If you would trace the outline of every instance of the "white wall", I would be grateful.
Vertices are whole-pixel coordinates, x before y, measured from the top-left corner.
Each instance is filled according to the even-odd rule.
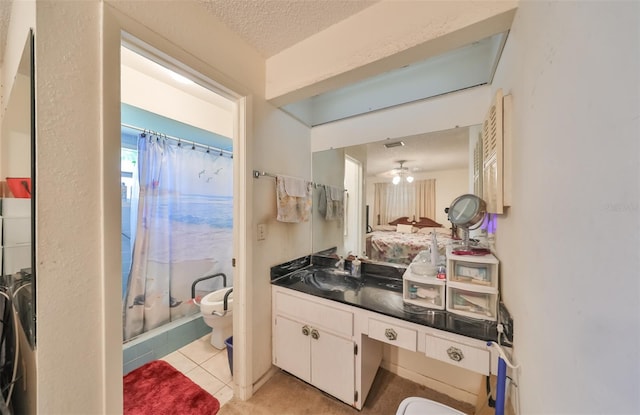
[[[518,1],[466,1],[462,2],[402,1],[387,0],[381,1],[342,21],[267,59],[266,97],[281,105],[293,102],[419,61],[507,30]]]
[[[36,53],[37,57],[38,179],[37,239],[38,277],[38,413],[120,413],[122,406],[121,289],[118,276],[120,272],[119,216],[119,53],[121,28],[162,50],[212,79],[239,93],[250,95],[247,134],[242,173],[247,177],[246,192],[238,195],[238,203],[247,204],[246,235],[251,244],[246,257],[236,257],[241,267],[249,272],[241,290],[253,296],[242,300],[249,311],[251,324],[234,339],[234,352],[249,351],[239,362],[249,369],[236,373],[236,380],[248,382],[249,389],[240,392],[251,395],[251,385],[271,367],[270,324],[264,320],[270,315],[269,266],[310,251],[309,225],[272,224],[266,244],[255,241],[255,223],[273,216],[274,185],[265,178],[255,182],[250,173],[253,167],[295,176],[310,177],[310,154],[308,130],[264,101],[264,62],[260,56],[220,24],[205,15],[195,2],[43,2],[37,4]]]
[[[370,113],[326,124],[313,127],[311,131],[311,147],[314,152],[386,140],[388,138],[406,137],[429,132],[446,130],[462,126],[468,126],[482,123],[486,112],[486,103],[490,101],[491,93],[489,85],[476,87],[428,99]]]
[[[36,173],[37,183],[36,240],[37,270],[37,370],[38,384],[37,413],[96,413],[104,411],[105,371],[104,333],[102,329],[106,316],[103,311],[103,291],[104,272],[103,259],[103,225],[117,227],[117,223],[103,223],[101,168],[102,163],[100,118],[101,114],[100,4],[95,2],[54,3],[38,2],[36,9],[37,30],[35,40],[36,51],[37,153]],[[121,361],[113,367],[120,370]],[[110,260],[120,262],[119,256]]]
[[[515,357],[521,365],[520,380],[521,414],[583,414],[588,413],[631,414],[640,412],[640,283],[638,271],[640,265],[639,148],[640,2],[530,2],[521,3],[492,87],[513,95],[514,108],[513,153],[513,206],[498,219],[497,253],[501,263],[502,296],[515,320]]]
[[[2,122],[2,139],[0,145],[2,149],[0,160],[0,179],[4,181],[6,177],[31,177],[31,80],[29,76],[18,73],[15,79],[11,94]]]
[[[14,81],[17,74],[24,47],[28,37],[29,29],[36,27],[35,0],[16,1],[11,3],[11,14],[10,21],[7,28],[7,41],[2,62],[1,83],[0,87],[1,94],[2,110],[1,112],[3,116],[7,106],[8,97],[10,96]]]
[[[331,151],[327,151],[314,153],[312,157],[313,179],[315,182],[331,186],[344,187],[345,163],[345,152],[342,148]],[[317,208],[313,208],[313,239],[312,244],[314,252],[335,247],[336,247],[340,255],[344,255],[344,241],[343,222],[339,221],[326,221],[320,214]],[[318,200],[320,192],[314,191],[314,202]]]
[[[29,29],[35,27],[35,2],[26,0],[19,2],[13,2],[11,6],[11,18],[7,30],[7,38],[12,40],[7,43],[2,62],[2,70],[0,74],[0,120],[2,120],[2,154],[0,160],[0,176],[3,181],[6,176],[17,177],[30,177],[30,120],[30,79],[27,74],[23,74],[18,72],[23,53],[29,34]]]
[[[276,221],[276,206],[275,179],[270,177],[262,177],[258,179],[250,178],[246,186],[253,196],[251,207],[252,219],[250,224],[251,242],[253,246],[253,274],[247,276],[253,294],[250,299],[253,309],[251,320],[253,331],[253,383],[257,382],[271,367],[271,300],[270,267],[311,253],[311,221],[303,223],[284,223]],[[309,128],[266,102],[255,102],[254,125],[256,136],[251,145],[251,151],[253,155],[253,168],[275,174],[281,174],[311,180],[311,158],[309,134]],[[267,224],[267,238],[262,241],[257,241],[257,224]]]
[[[146,74],[126,66],[122,66],[122,75],[121,96],[122,102],[181,122],[199,128],[227,137],[233,137],[233,113],[230,108],[223,108],[180,89],[167,84]]]

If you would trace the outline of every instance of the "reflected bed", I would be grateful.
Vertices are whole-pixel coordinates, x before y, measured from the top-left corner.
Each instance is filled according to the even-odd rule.
[[[420,221],[411,222],[404,217],[391,222],[390,225],[375,226],[372,231],[366,235],[366,253],[369,259],[376,261],[404,264],[409,264],[421,250],[430,250],[432,232],[436,232],[439,252],[444,255],[446,244],[451,238],[451,231],[443,227],[439,224],[427,218],[420,218]]]

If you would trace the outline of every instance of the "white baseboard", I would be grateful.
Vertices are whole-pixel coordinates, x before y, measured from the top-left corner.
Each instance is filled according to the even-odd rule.
[[[277,367],[273,365],[272,365],[270,369],[263,375],[253,384],[253,388],[252,395],[259,389],[270,379],[277,373],[281,370]]]
[[[425,386],[459,401],[475,405],[477,400],[477,395],[455,387],[434,379],[409,370],[384,360],[381,362],[381,367],[399,376]]]

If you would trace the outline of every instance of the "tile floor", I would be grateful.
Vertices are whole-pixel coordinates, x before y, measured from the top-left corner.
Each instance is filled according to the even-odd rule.
[[[233,381],[228,362],[227,349],[219,350],[213,347],[210,343],[210,333],[199,339],[160,359],[170,364],[212,395],[219,401],[221,406],[228,402],[233,396]]]

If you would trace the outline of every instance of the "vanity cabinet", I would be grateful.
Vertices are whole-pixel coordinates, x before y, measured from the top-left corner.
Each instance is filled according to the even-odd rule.
[[[353,340],[353,312],[334,307],[276,290],[273,294],[274,317],[273,322],[273,364],[350,405],[356,406],[357,401],[355,375],[357,345]]]
[[[272,284],[272,302],[273,364],[280,368],[357,409],[362,409],[382,361],[384,344],[416,353],[485,375],[497,373],[497,353],[487,345],[487,341],[442,330],[340,302]],[[397,292],[390,292],[391,296],[399,300]]]

